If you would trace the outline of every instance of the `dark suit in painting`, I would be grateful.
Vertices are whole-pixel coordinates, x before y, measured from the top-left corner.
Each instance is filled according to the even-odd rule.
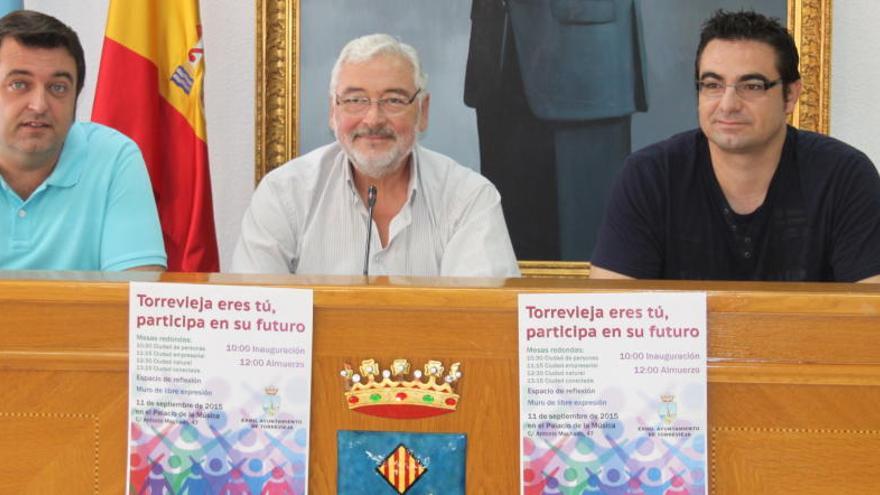
[[[473,0],[471,37],[465,84],[465,103],[476,109],[480,142],[481,172],[496,184],[501,193],[507,222],[519,259],[589,259],[612,180],[630,149],[630,114],[646,109],[638,0]]]

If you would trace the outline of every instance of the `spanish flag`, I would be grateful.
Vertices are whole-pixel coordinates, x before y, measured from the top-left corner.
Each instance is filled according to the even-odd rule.
[[[214,223],[203,104],[204,58],[198,0],[111,0],[91,120],[113,127],[132,138],[140,147],[149,171],[162,226],[170,271],[219,271],[219,261]]]

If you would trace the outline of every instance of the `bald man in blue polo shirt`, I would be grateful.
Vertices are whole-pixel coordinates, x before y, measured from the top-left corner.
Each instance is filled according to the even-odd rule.
[[[165,270],[167,261],[156,207],[142,155],[134,142],[118,132],[96,124],[74,122],[76,100],[83,85],[85,67],[82,48],[75,32],[56,19],[36,12],[16,11],[0,19],[0,189],[0,269],[91,270]]]

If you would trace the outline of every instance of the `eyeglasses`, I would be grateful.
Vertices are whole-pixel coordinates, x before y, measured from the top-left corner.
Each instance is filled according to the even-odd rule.
[[[766,81],[758,79],[743,81],[732,84],[725,84],[718,81],[709,80],[707,81],[696,81],[696,88],[700,95],[711,99],[720,98],[725,94],[728,87],[734,87],[736,95],[745,100],[749,101],[758,99],[764,96],[768,90],[782,83],[782,78],[772,81]]]
[[[395,115],[403,113],[414,101],[421,91],[419,88],[410,98],[396,96],[392,96],[376,99],[375,100],[364,96],[351,96],[341,97],[336,94],[336,104],[346,113],[352,115],[360,115],[367,112],[375,102],[386,115]]]

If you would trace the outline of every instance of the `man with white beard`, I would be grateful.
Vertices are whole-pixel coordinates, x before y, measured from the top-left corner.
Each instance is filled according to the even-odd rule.
[[[342,49],[331,74],[329,123],[337,141],[293,160],[268,174],[258,186],[243,220],[241,236],[234,252],[231,271],[249,273],[362,274],[368,268],[371,275],[517,276],[519,272],[502,212],[499,193],[487,179],[445,156],[417,145],[417,133],[427,129],[430,98],[416,50],[386,34],[373,34],[353,40]],[[370,189],[375,190],[372,219],[370,223]],[[369,259],[365,259],[366,243],[370,242]]]

